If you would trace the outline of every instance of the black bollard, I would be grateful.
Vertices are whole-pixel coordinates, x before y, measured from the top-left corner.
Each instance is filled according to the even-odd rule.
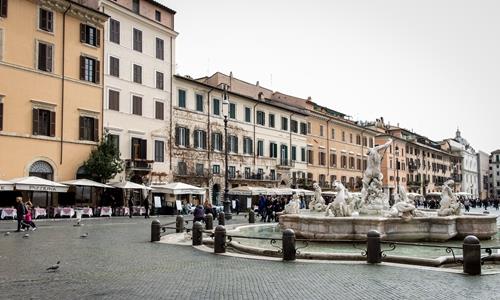
[[[372,230],[367,233],[367,263],[373,264],[380,263],[381,263],[382,259],[381,253],[380,234],[377,230]]]
[[[155,242],[160,241],[161,233],[161,224],[159,220],[153,220],[151,224],[151,242]]]
[[[197,246],[202,245],[203,238],[202,234],[203,228],[203,226],[201,222],[198,221],[193,223],[192,232],[192,244],[193,246]]]
[[[472,275],[481,275],[481,248],[479,239],[476,236],[470,235],[464,239],[463,244],[463,272]]]
[[[219,225],[215,228],[214,237],[214,253],[225,253],[226,245],[226,230],[224,226],[220,225]]]
[[[176,233],[180,233],[184,231],[184,217],[182,215],[178,215],[176,219]]]
[[[251,224],[255,223],[255,212],[252,210],[250,210],[248,216],[249,223]]]
[[[294,231],[291,229],[287,229],[283,231],[282,239],[283,255],[283,260],[286,261],[295,261],[296,257],[296,239]]]
[[[224,226],[225,226],[225,214],[224,212],[220,212],[218,216],[218,224]]]
[[[206,230],[213,230],[213,215],[210,213],[208,213],[205,218],[206,228]]]

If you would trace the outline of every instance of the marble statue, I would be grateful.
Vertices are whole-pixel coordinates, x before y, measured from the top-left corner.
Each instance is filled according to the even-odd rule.
[[[309,203],[309,209],[312,211],[316,211],[320,212],[325,210],[326,206],[325,201],[321,194],[322,190],[321,189],[317,183],[313,183],[314,192],[314,196],[313,200]]]
[[[400,217],[404,219],[410,219],[414,217],[423,217],[426,215],[416,208],[413,200],[408,197],[406,191],[404,187],[400,185],[398,188],[399,193],[395,195],[395,203],[389,211],[385,211],[383,215],[386,217]]]
[[[300,212],[300,199],[296,192],[294,193],[291,200],[290,199],[289,203],[285,205],[285,213],[288,214],[299,214]]]
[[[440,205],[438,212],[438,216],[443,216],[460,215],[462,214],[461,210],[461,206],[452,190],[452,186],[454,185],[454,180],[450,179],[443,184],[442,189]]]
[[[365,170],[362,182],[363,184],[362,192],[361,196],[364,202],[363,206],[360,210],[360,214],[381,214],[383,209],[388,209],[388,198],[386,194],[384,194],[382,186],[383,175],[381,171],[381,161],[384,155],[381,152],[386,150],[392,143],[392,139],[389,139],[385,144],[369,149],[367,163],[367,169]]]
[[[334,185],[337,192],[337,194],[334,201],[329,204],[326,208],[326,216],[343,217],[348,217],[352,215],[351,208],[347,201],[349,200],[349,195],[348,191],[341,182],[335,181]]]

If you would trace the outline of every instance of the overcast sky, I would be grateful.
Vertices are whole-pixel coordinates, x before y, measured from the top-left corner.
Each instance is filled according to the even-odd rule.
[[[176,56],[177,74],[200,77],[219,71],[229,74],[232,70],[235,77],[292,95],[304,98],[311,96],[313,101],[352,116],[354,120],[373,120],[381,116],[391,123],[414,131],[435,140],[453,137],[458,126],[474,148],[488,152],[500,148],[499,116],[500,110],[500,0],[324,0],[295,1],[291,0],[159,0],[176,11],[176,30],[180,33],[177,39]]]

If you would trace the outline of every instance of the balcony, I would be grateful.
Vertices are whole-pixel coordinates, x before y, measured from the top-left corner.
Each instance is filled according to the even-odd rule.
[[[137,159],[126,159],[125,162],[125,167],[127,170],[144,171],[151,171],[154,162],[153,160]]]
[[[179,177],[188,177],[193,178],[191,177],[203,178],[207,178],[209,175],[209,169],[189,170],[187,168],[181,167],[175,167],[173,171],[173,175]]]
[[[277,165],[277,168],[282,169],[287,169],[294,168],[295,166],[295,161],[282,159],[282,161],[281,159]]]

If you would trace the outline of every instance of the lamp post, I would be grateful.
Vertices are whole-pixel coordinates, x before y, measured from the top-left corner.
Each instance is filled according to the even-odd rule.
[[[400,166],[399,161],[399,149],[397,146],[395,151],[396,159],[396,189],[398,196],[399,194],[399,170]]]
[[[224,147],[225,151],[225,174],[224,178],[225,182],[224,193],[224,199],[223,203],[224,209],[225,219],[228,220],[232,219],[231,208],[231,204],[228,193],[229,191],[228,186],[229,188],[228,181],[228,170],[229,172],[228,163],[228,148],[229,144],[228,141],[227,128],[229,108],[229,103],[227,89],[227,85],[223,84],[223,100],[222,105],[223,105],[222,109],[224,118],[224,135],[225,143]]]

